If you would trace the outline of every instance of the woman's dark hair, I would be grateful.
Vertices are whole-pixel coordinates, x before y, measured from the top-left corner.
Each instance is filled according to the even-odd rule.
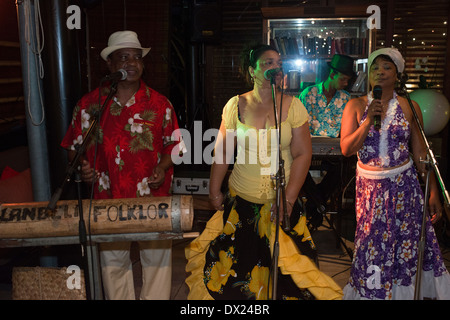
[[[265,52],[271,50],[277,52],[279,51],[270,45],[258,43],[254,43],[245,47],[242,51],[240,57],[240,71],[241,75],[244,79],[248,85],[252,85],[251,78],[247,69],[251,66],[256,69],[256,64],[261,55]]]

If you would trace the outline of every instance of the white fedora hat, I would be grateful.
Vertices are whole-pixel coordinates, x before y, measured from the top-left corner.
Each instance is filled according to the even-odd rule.
[[[133,31],[117,31],[110,35],[108,42],[108,46],[102,50],[100,54],[102,58],[106,61],[108,56],[113,52],[119,49],[126,48],[131,48],[142,49],[142,55],[143,57],[147,55],[151,48],[143,48],[139,42],[137,34]]]

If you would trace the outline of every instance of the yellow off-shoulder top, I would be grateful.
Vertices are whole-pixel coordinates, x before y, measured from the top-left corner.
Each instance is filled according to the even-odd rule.
[[[223,110],[222,117],[228,134],[235,134],[237,138],[237,152],[232,172],[229,179],[229,187],[239,196],[248,201],[256,203],[266,203],[274,200],[276,196],[274,185],[271,175],[275,175],[278,169],[278,132],[274,126],[268,129],[257,129],[240,121],[238,110],[239,96],[235,96],[228,101]],[[302,102],[294,96],[289,107],[287,119],[281,123],[281,143],[282,155],[285,165],[285,173],[286,185],[289,181],[290,169],[293,160],[290,149],[290,145],[292,138],[292,129],[302,126],[308,121],[308,114]]]

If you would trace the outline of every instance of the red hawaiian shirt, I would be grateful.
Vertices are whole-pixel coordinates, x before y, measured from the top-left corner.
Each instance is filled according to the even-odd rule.
[[[164,183],[157,189],[150,189],[148,185],[149,177],[163,154],[171,154],[174,144],[171,140],[172,132],[179,128],[173,107],[167,98],[149,87],[141,80],[140,88],[125,106],[121,106],[114,98],[104,107],[98,129],[92,133],[91,141],[86,145],[86,158],[94,167],[95,142],[98,142],[95,168],[100,173],[100,177],[95,183],[94,198],[98,199],[113,198],[132,198],[146,196],[169,196],[173,174],[173,167],[167,171]],[[60,146],[68,149],[75,150],[76,145],[81,144],[93,119],[94,112],[98,111],[103,104],[110,90],[110,86],[103,86],[101,90],[101,99],[99,105],[99,88],[85,95],[77,104],[74,110],[71,124]]]

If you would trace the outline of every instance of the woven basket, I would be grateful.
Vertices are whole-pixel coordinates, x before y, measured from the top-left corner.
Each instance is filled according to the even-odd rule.
[[[12,279],[12,300],[86,300],[86,293],[83,270],[81,270],[80,289],[69,289],[67,285],[67,279],[73,274],[69,273],[66,273],[67,268],[24,267],[13,268]]]

